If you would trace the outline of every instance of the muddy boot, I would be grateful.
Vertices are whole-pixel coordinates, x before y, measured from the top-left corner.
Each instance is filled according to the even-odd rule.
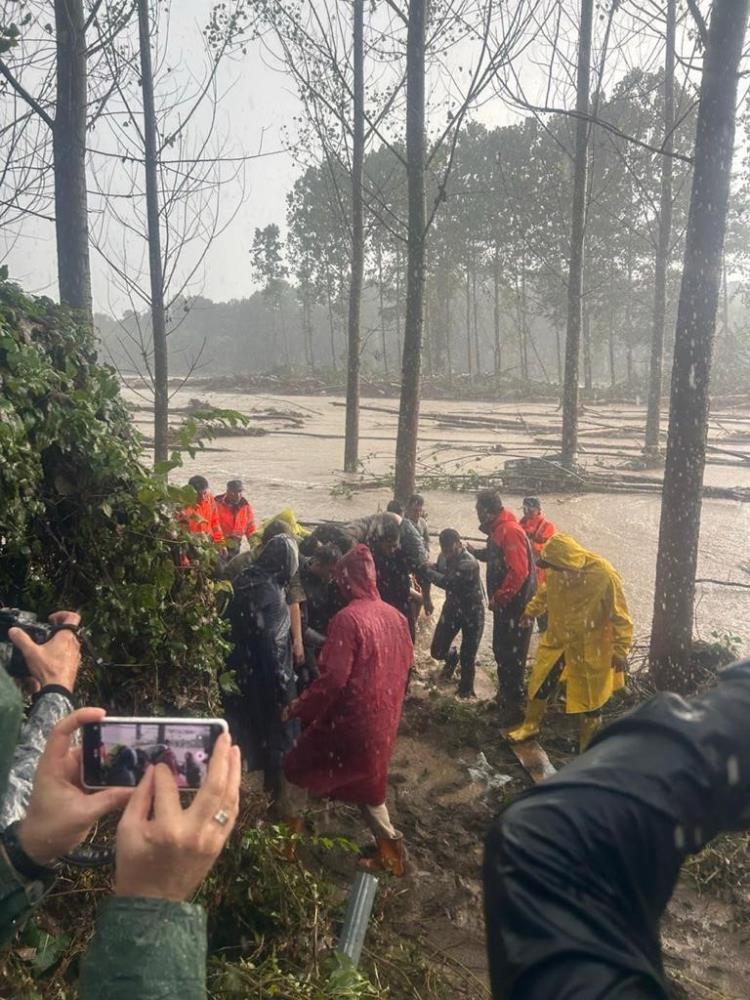
[[[476,699],[476,694],[472,687],[467,689],[461,684],[458,688],[457,692],[457,696],[462,699]]]
[[[540,724],[545,712],[548,703],[546,699],[535,698],[529,700],[523,722],[518,726],[505,732],[506,739],[514,743],[522,742],[528,739],[534,738],[539,735]]]
[[[377,839],[376,853],[372,858],[361,858],[358,864],[360,869],[375,874],[379,872],[386,872],[396,877],[403,877],[406,872],[406,853],[403,838],[401,837],[396,839],[382,838]]]
[[[281,825],[287,828],[288,839],[284,844],[281,850],[282,858],[287,861],[292,862],[297,861],[297,839],[304,831],[304,819],[300,816],[292,816],[284,819]]]
[[[452,646],[450,649],[440,676],[444,680],[452,680],[459,662],[459,653],[456,647]]]
[[[579,732],[579,752],[583,753],[587,748],[591,739],[602,725],[602,716],[598,713],[582,715]]]

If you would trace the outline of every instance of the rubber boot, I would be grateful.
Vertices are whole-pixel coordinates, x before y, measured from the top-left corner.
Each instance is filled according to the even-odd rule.
[[[304,819],[300,816],[293,816],[291,817],[286,817],[282,822],[287,828],[289,838],[285,843],[281,850],[282,856],[286,861],[293,862],[297,860],[297,841],[293,838],[300,835],[304,832]]]
[[[441,679],[448,680],[452,680],[459,662],[459,653],[456,647],[452,646],[450,649],[441,674]]]
[[[587,748],[591,739],[602,725],[602,719],[601,714],[585,714],[581,719],[579,733],[579,752],[583,753]]]
[[[360,859],[359,864],[360,869],[368,872],[375,873],[384,871],[396,877],[404,877],[406,870],[406,855],[403,838],[400,837],[396,839],[377,838],[377,848],[374,857]]]
[[[534,738],[539,735],[540,724],[548,704],[547,699],[534,698],[528,701],[525,717],[521,725],[505,733],[505,738],[511,742],[515,743]]]

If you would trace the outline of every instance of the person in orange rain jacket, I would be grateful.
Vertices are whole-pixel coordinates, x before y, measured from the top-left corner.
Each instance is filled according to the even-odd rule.
[[[224,536],[239,541],[244,537],[248,538],[256,532],[256,526],[253,508],[243,494],[244,487],[242,481],[238,480],[227,481],[225,493],[216,497],[216,502],[220,525]]]
[[[543,546],[557,531],[556,526],[543,515],[539,498],[531,496],[522,499],[523,513],[520,523],[527,535],[531,544],[535,560],[539,560]],[[546,632],[548,620],[547,615],[543,614],[538,618],[537,622],[540,633]],[[541,588],[545,581],[544,569],[538,566],[536,567],[537,587]]]
[[[210,492],[208,481],[202,476],[197,475],[190,478],[188,485],[196,491],[197,499],[195,505],[185,507],[179,516],[180,520],[185,523],[191,533],[205,534],[210,535],[213,541],[218,544],[224,544],[224,534],[221,527],[216,501]]]

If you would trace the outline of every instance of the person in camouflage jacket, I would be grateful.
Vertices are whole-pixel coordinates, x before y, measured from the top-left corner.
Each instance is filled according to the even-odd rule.
[[[82,723],[98,721],[106,714],[99,708],[72,710],[72,692],[80,658],[78,640],[71,631],[60,632],[42,647],[15,629],[10,637],[23,653],[32,676],[42,686],[28,719],[22,723],[23,705],[16,686],[4,670],[0,670],[0,814],[5,825],[0,843],[0,945],[6,945],[54,884],[57,860],[85,840],[95,822],[107,813],[126,806],[118,827],[114,895],[99,908],[94,936],[83,961],[79,995],[82,1000],[170,1000],[198,1000],[205,997],[206,926],[203,908],[186,901],[191,898],[226,842],[238,812],[240,759],[227,734],[217,740],[206,781],[187,809],[182,808],[174,778],[163,764],[149,770],[137,789],[109,788],[88,796],[78,785],[80,759],[72,743]],[[65,622],[77,625],[79,616],[63,612]]]

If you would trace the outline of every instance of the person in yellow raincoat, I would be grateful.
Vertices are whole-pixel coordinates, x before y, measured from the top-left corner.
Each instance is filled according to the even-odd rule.
[[[580,750],[584,749],[601,722],[600,711],[615,691],[623,687],[627,655],[632,644],[633,628],[619,574],[606,559],[584,548],[570,536],[560,532],[545,542],[539,563],[547,571],[545,583],[526,607],[525,618],[533,619],[547,613],[549,620],[547,631],[542,635],[528,686],[528,700],[524,722],[506,735],[513,743],[536,736],[548,701],[559,680],[566,683],[566,713],[581,715]]]

